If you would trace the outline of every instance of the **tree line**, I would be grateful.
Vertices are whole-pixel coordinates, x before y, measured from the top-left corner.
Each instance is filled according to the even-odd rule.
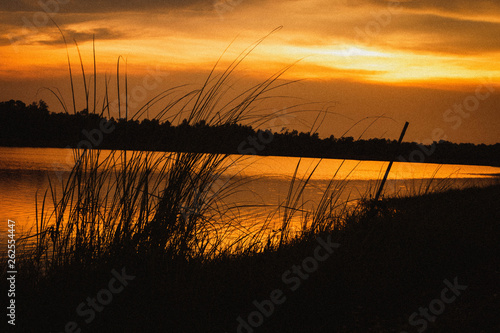
[[[377,139],[355,140],[351,137],[337,137],[319,138],[318,133],[290,131],[273,132],[269,130],[254,129],[250,126],[234,123],[217,126],[209,126],[204,120],[193,124],[185,120],[176,125],[169,122],[155,119],[133,120],[106,118],[101,115],[89,113],[85,110],[72,114],[50,112],[46,103],[41,100],[28,105],[20,101],[11,100],[0,103],[0,146],[25,147],[84,148],[172,151],[182,151],[214,153],[246,154],[370,160],[389,160],[395,156],[397,161],[440,163],[471,164],[500,166],[500,144],[491,145],[457,144],[445,141],[435,142],[430,145],[423,145],[413,142],[403,142],[399,147],[396,140]]]

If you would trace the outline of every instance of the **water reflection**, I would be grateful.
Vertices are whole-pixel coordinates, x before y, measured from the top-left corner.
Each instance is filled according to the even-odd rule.
[[[49,187],[49,176],[56,187],[66,177],[71,168],[72,150],[68,149],[36,148],[0,148],[0,242],[4,244],[8,219],[15,220],[18,232],[27,231],[35,223],[35,193],[38,193],[39,203],[45,192]],[[227,199],[227,204],[239,204],[237,216],[251,224],[267,218],[287,196],[291,179],[300,158],[286,157],[269,157],[247,156],[242,158],[231,156],[232,164],[228,171],[227,179],[234,175],[233,182],[249,177],[256,177],[255,181],[243,184],[236,193]],[[301,160],[298,172],[299,178],[311,171],[320,162],[304,192],[300,205],[305,210],[313,209],[320,199],[332,176],[337,173],[334,188],[347,176],[349,180],[339,196],[340,202],[348,201],[347,205],[354,205],[359,198],[369,196],[374,194],[387,166],[388,162],[345,160],[323,160],[307,158]],[[417,163],[395,163],[391,171],[385,190],[385,195],[398,195],[414,194],[428,187],[443,186],[457,188],[491,183],[494,176],[500,174],[500,168],[480,166],[423,164]],[[283,212],[279,211],[275,219]]]

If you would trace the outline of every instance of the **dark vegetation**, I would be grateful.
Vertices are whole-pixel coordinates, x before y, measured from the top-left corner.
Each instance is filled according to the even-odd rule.
[[[111,149],[174,151],[232,154],[248,154],[346,159],[389,160],[399,151],[403,161],[456,164],[470,164],[500,166],[500,144],[491,145],[457,144],[444,141],[425,146],[422,151],[418,144],[405,142],[399,148],[396,141],[381,139],[355,140],[351,137],[336,138],[332,135],[328,138],[320,139],[317,133],[290,131],[268,133],[237,123],[229,123],[210,125],[204,119],[194,123],[184,120],[178,125],[156,119],[130,120],[110,118],[107,126],[114,129],[109,133],[103,133],[102,140],[92,133],[99,129],[102,121],[107,123],[108,119],[99,114],[89,113],[85,110],[73,114],[49,112],[47,104],[42,101],[28,105],[20,101],[12,100],[0,103],[0,145],[5,146],[30,147],[70,147],[75,148],[84,141],[89,142],[92,148]],[[265,144],[258,139],[264,137]],[[416,150],[420,155],[412,154]]]
[[[221,256],[213,261],[157,260],[132,252],[130,256],[104,260],[92,270],[71,266],[50,275],[34,287],[25,267],[19,277],[19,300],[18,327],[23,332],[60,332],[68,321],[76,321],[83,332],[237,332],[237,317],[246,318],[257,307],[251,302],[268,300],[273,289],[282,289],[286,299],[254,332],[417,332],[422,326],[408,324],[410,315],[440,296],[446,279],[453,282],[454,278],[467,287],[428,327],[428,332],[498,332],[500,328],[500,265],[500,185],[482,189],[455,190],[416,197],[384,200],[375,208],[368,202],[347,216],[343,222],[328,230],[306,234],[285,246],[254,253]],[[76,307],[88,297],[93,297],[109,283],[112,267],[119,271],[126,266],[126,273],[137,277],[88,324],[76,312]],[[312,255],[318,244],[316,237],[327,238],[341,245],[305,279],[296,291],[290,291],[291,284],[283,283],[282,274]]]

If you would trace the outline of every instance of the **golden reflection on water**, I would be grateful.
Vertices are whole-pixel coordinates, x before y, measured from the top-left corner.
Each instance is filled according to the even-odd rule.
[[[325,159],[321,160],[312,158],[243,156],[231,155],[227,162],[232,164],[227,171],[228,176],[237,175],[236,180],[245,177],[258,177],[255,181],[242,185],[241,190],[228,199],[234,204],[245,205],[234,217],[246,222],[246,227],[259,225],[267,218],[271,219],[269,227],[276,230],[280,228],[280,220],[284,213],[284,209],[277,210],[278,204],[283,202],[287,195],[291,178],[300,159],[300,164],[297,175],[299,179],[303,178],[318,165],[307,186],[300,204],[305,211],[314,209],[332,176],[336,174],[336,178],[339,182],[345,178],[349,180],[339,197],[341,201],[350,199],[353,206],[360,197],[373,195],[387,167],[388,162]],[[0,243],[5,242],[7,223],[8,219],[15,220],[18,232],[27,231],[35,224],[35,193],[38,193],[38,201],[41,206],[42,196],[49,187],[48,175],[60,192],[60,184],[71,168],[73,154],[71,149],[34,148],[0,148]],[[445,178],[452,187],[461,187],[487,184],[493,180],[492,176],[500,174],[500,168],[486,166],[446,165],[394,162],[386,188],[386,194],[405,194],[427,185],[433,177],[436,183]],[[305,212],[298,212],[292,220],[295,228],[299,228],[301,222],[311,218]],[[107,156],[110,151],[103,151],[103,156]],[[164,155],[169,153],[154,153]]]
[[[390,162],[328,159],[285,157],[268,156],[270,157],[253,156],[248,159],[248,166],[245,163],[243,173],[250,176],[259,175],[283,176],[284,174],[291,177],[300,159],[299,175],[303,175],[311,171],[319,163],[318,167],[313,174],[312,179],[321,180],[329,180],[337,171],[337,178],[342,179],[348,177],[352,180],[372,180],[382,178]],[[499,174],[500,168],[496,167],[467,165],[412,163],[394,162],[389,175],[389,179],[415,179],[438,178],[486,178]]]

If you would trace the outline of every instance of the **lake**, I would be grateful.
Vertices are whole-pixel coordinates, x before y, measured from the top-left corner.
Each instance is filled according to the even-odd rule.
[[[240,191],[227,200],[246,205],[239,210],[239,217],[251,223],[264,219],[271,211],[276,211],[278,204],[286,198],[292,177],[299,161],[298,176],[301,178],[318,165],[306,188],[302,202],[306,210],[314,208],[334,174],[338,185],[344,178],[348,180],[346,187],[339,196],[342,202],[347,201],[349,205],[355,204],[358,199],[364,196],[374,195],[389,162],[327,159],[322,160],[313,158],[244,156],[231,155],[229,159],[234,162],[227,171],[228,177],[237,175],[232,179],[245,179],[250,176],[254,180],[242,186]],[[15,220],[17,232],[26,231],[33,227],[35,220],[35,195],[37,191],[40,198],[49,186],[49,176],[54,184],[59,182],[71,171],[73,157],[72,149],[34,148],[14,148],[0,147],[0,244],[4,245],[6,238],[7,220]],[[448,187],[458,188],[487,185],[497,181],[500,168],[486,166],[446,165],[394,162],[384,193],[385,196],[412,194],[433,179],[432,187],[445,183]]]

